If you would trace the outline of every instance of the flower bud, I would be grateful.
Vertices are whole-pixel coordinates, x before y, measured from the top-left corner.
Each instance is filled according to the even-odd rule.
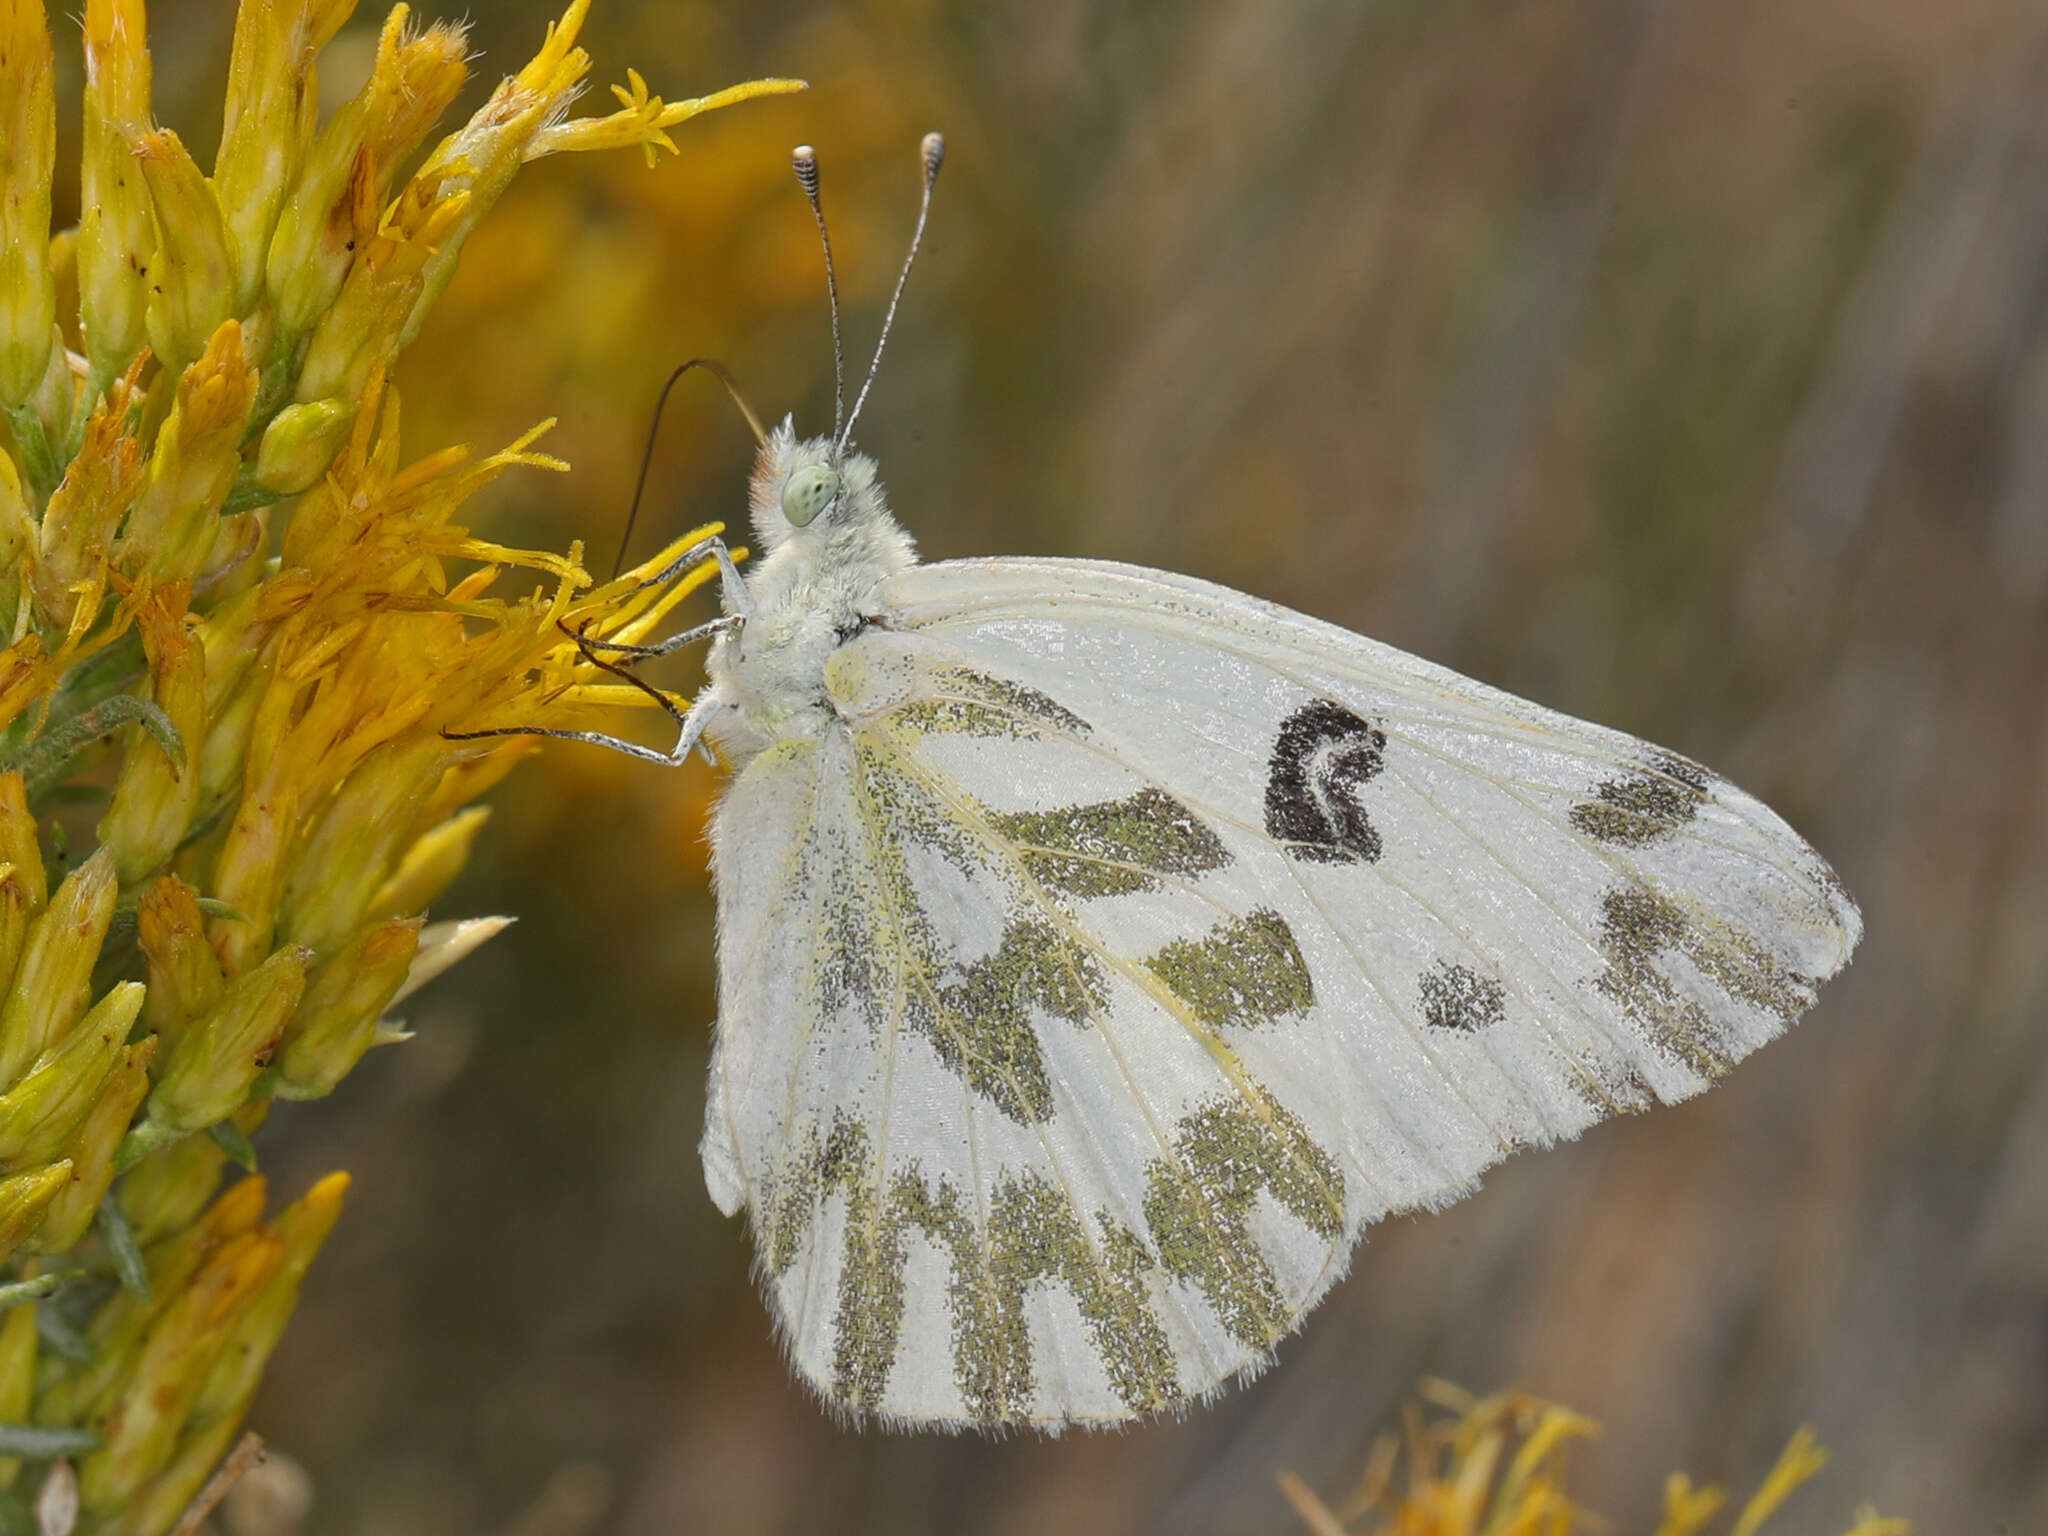
[[[258,372],[247,364],[240,324],[228,319],[210,338],[203,355],[181,375],[170,412],[158,431],[146,479],[122,534],[123,566],[132,571],[146,571],[159,583],[191,579],[201,571],[214,544],[221,510],[241,467],[241,441],[257,391]]]
[[[300,170],[304,148],[312,135],[317,104],[313,87],[315,58],[352,12],[356,0],[244,0],[239,7],[231,53],[226,107],[214,184],[237,259],[237,312],[246,313],[255,307],[280,204]]]
[[[69,626],[79,600],[75,587],[102,569],[118,527],[144,482],[145,468],[140,442],[128,429],[129,408],[140,401],[133,384],[135,369],[127,380],[117,382],[88,419],[80,446],[45,509],[40,526],[34,582],[38,607],[53,625]]]
[[[147,993],[143,1015],[147,1027],[161,1039],[166,1056],[175,1047],[191,1021],[215,1009],[227,984],[205,932],[203,919],[194,890],[174,876],[166,875],[143,889],[137,903],[139,942],[147,965]]]
[[[345,945],[315,973],[277,1056],[273,1081],[279,1097],[290,1099],[314,1098],[328,1094],[372,1045],[378,1020],[406,978],[417,951],[420,923],[416,920],[384,923],[365,930]]]
[[[140,1487],[166,1463],[191,1407],[239,1321],[285,1260],[285,1245],[260,1228],[229,1241],[195,1274],[189,1287],[162,1308],[150,1326],[131,1375],[103,1429],[107,1444],[82,1459],[78,1466],[81,1504],[90,1515],[104,1517],[119,1512]]]
[[[51,1203],[63,1189],[71,1175],[71,1163],[60,1161],[0,1179],[0,1262],[4,1262],[39,1225]]]
[[[61,1037],[85,1010],[86,988],[113,914],[119,888],[110,852],[102,850],[73,872],[30,928],[15,983],[0,1010],[0,1087],[12,1087],[39,1056]]]
[[[174,132],[162,128],[137,135],[131,145],[146,182],[156,229],[156,254],[149,276],[150,296],[146,316],[147,333],[158,358],[175,376],[201,355],[216,330],[235,312],[236,285],[227,232],[212,188]]]
[[[0,407],[24,405],[43,381],[52,346],[56,313],[55,285],[49,257],[52,177],[55,151],[53,56],[41,0],[0,0]]]
[[[147,127],[151,114],[151,61],[145,42],[144,0],[86,0],[84,22],[86,76],[77,259],[81,326],[95,377],[101,381],[113,378],[144,345],[149,266],[153,258],[155,236],[146,181],[135,163],[131,140]]]
[[[228,1115],[242,1104],[304,994],[308,949],[294,945],[278,950],[261,965],[229,983],[216,1009],[191,1025],[173,1048],[149,1102],[149,1122],[172,1131],[196,1131]]]
[[[161,868],[178,848],[193,820],[202,787],[198,759],[205,741],[205,650],[185,626],[183,587],[173,587],[170,601],[152,601],[138,605],[137,617],[151,672],[151,698],[169,720],[184,748],[184,764],[174,764],[155,739],[139,725],[132,728],[111,804],[99,827],[100,842],[112,850],[122,885],[134,885]]]
[[[159,1043],[151,1036],[126,1047],[112,1072],[103,1083],[98,1100],[59,1150],[72,1165],[72,1178],[51,1205],[29,1245],[37,1252],[60,1253],[73,1247],[86,1236],[115,1176],[114,1158],[137,1108],[149,1089],[148,1065]]]
[[[76,1026],[38,1059],[32,1069],[0,1098],[0,1168],[15,1169],[50,1160],[96,1104],[124,1050],[128,1032],[141,1008],[143,985],[127,981],[114,987]],[[116,1144],[126,1129],[125,1121],[115,1134]]]
[[[351,400],[336,398],[298,403],[279,412],[265,429],[258,451],[255,473],[256,482],[265,490],[280,496],[299,494],[319,481],[349,436],[356,414]]]

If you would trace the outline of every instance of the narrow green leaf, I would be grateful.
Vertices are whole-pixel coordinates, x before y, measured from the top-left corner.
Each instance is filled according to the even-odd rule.
[[[55,725],[36,737],[10,766],[22,772],[32,802],[52,788],[76,754],[92,742],[127,723],[139,723],[156,741],[179,774],[186,766],[185,748],[176,727],[157,703],[128,694],[116,694],[71,719]]]
[[[82,1276],[86,1271],[75,1269],[48,1272],[33,1278],[0,1285],[0,1311],[14,1306],[43,1299],[53,1294],[72,1280]]]
[[[257,1172],[257,1155],[251,1141],[244,1131],[230,1119],[222,1119],[206,1127],[206,1133],[229,1159],[246,1171],[252,1173]]]
[[[100,1205],[96,1222],[114,1263],[116,1274],[123,1286],[147,1306],[153,1304],[147,1265],[132,1228],[117,1199],[110,1194]]]
[[[89,1362],[93,1357],[93,1350],[87,1339],[52,1307],[38,1307],[36,1315],[37,1332],[41,1341],[51,1352],[76,1362]]]
[[[30,1424],[0,1424],[0,1455],[32,1460],[53,1460],[60,1457],[81,1455],[97,1449],[104,1443],[101,1436],[90,1430],[66,1427],[48,1427]]]
[[[133,1167],[152,1152],[181,1139],[186,1133],[150,1120],[145,1120],[127,1133],[117,1150],[114,1161],[115,1173],[122,1173]]]

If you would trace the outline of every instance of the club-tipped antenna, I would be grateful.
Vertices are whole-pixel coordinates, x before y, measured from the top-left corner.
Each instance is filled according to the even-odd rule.
[[[922,190],[920,207],[910,246],[895,286],[873,357],[860,391],[844,424],[835,429],[834,458],[843,452],[875,378],[908,276],[919,249],[926,225],[935,181],[944,159],[945,141],[939,132],[926,133],[921,142]]]
[[[792,153],[792,167],[812,209],[822,245],[828,290],[834,353],[834,438],[838,438],[844,419],[844,360],[839,293],[829,232],[820,201],[818,164],[814,147],[800,144]]]
[[[628,516],[611,576],[615,580],[623,568],[651,465],[663,412],[671,392],[679,380],[692,369],[702,368],[715,374],[721,381],[748,424],[758,445],[765,442],[766,434],[758,418],[740,393],[735,379],[723,363],[713,358],[698,357],[687,360],[674,369],[661,389],[646,438]]]

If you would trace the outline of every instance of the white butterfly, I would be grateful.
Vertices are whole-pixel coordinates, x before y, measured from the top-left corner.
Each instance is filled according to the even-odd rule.
[[[1688,760],[1620,733],[1560,715],[1341,629],[1188,577],[1099,561],[997,558],[922,565],[886,506],[873,463],[836,438],[798,439],[787,420],[762,446],[750,501],[762,559],[742,578],[715,540],[726,593],[702,695],[669,761],[708,736],[734,770],[713,824],[721,1000],[702,1157],[714,1201],[751,1218],[767,1300],[796,1369],[836,1409],[898,1426],[1104,1425],[1177,1408],[1257,1369],[1343,1271],[1362,1229],[1389,1214],[1451,1202],[1512,1149],[1572,1136],[1608,1113],[1691,1097],[1797,1018],[1858,942],[1860,916],[1827,864],[1767,807]]]

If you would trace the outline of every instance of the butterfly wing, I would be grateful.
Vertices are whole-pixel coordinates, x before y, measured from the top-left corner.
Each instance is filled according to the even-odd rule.
[[[1101,563],[996,560],[913,567],[884,585],[881,626],[835,653],[825,680],[842,723],[818,742],[781,743],[738,774],[716,820],[722,1005],[705,1163],[720,1205],[751,1210],[772,1306],[802,1374],[849,1412],[920,1423],[1110,1422],[1174,1406],[1258,1365],[1342,1271],[1359,1230],[1389,1212],[1448,1202],[1512,1148],[1572,1135],[1610,1111],[1689,1097],[1798,1016],[1854,948],[1860,919],[1826,864],[1762,804],[1672,753],[1527,703],[1342,630],[1193,579]]]

